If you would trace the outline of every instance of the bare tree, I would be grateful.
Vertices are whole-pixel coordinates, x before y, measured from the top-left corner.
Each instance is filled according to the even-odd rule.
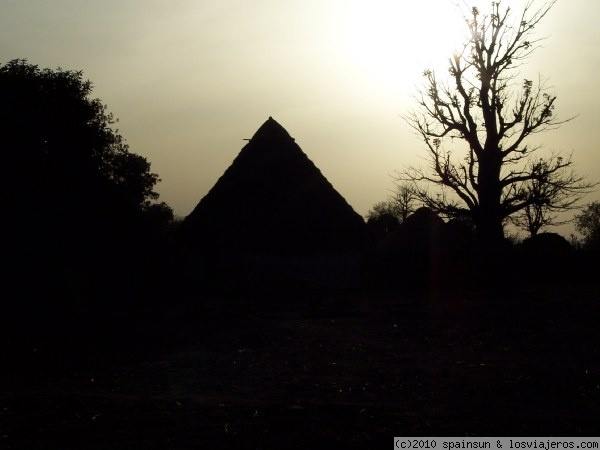
[[[483,16],[475,7],[464,17],[469,39],[463,49],[449,59],[449,80],[442,81],[432,70],[425,70],[426,86],[416,97],[418,108],[404,118],[424,141],[430,166],[426,169],[412,166],[399,175],[397,179],[413,182],[415,195],[427,206],[448,217],[468,216],[472,219],[483,243],[495,245],[504,238],[503,222],[516,213],[541,206],[544,213],[569,209],[593,186],[574,172],[571,155],[565,158],[557,154],[541,155],[541,146],[530,144],[528,138],[535,134],[553,129],[566,122],[557,118],[554,113],[556,96],[549,92],[544,79],[517,81],[518,69],[539,45],[542,38],[535,38],[533,31],[557,0],[548,1],[534,8],[534,0],[527,3],[517,20],[513,20],[510,7],[502,8],[500,2],[491,2],[491,12]]]
[[[532,204],[527,206],[518,213],[510,217],[510,221],[517,227],[529,233],[531,237],[535,236],[544,228],[550,225],[555,225],[559,223],[554,223],[556,219],[556,215],[550,215],[549,213],[542,204]]]
[[[415,211],[417,202],[417,197],[412,185],[407,183],[400,183],[396,185],[391,197],[384,201],[374,204],[372,208],[367,214],[367,220],[374,220],[384,216],[392,217],[397,220],[398,223],[403,223],[409,215]]]
[[[395,205],[399,220],[402,224],[406,220],[407,216],[414,212],[417,199],[415,191],[412,185],[407,183],[401,183],[396,185],[396,188],[393,194],[391,202]]]
[[[565,185],[565,181],[568,183],[572,182],[567,177],[563,177],[563,183],[558,180],[533,178],[524,188],[528,198],[532,199],[531,203],[527,205],[521,210],[509,217],[510,221],[516,226],[528,232],[531,236],[535,236],[544,228],[551,226],[558,226],[569,222],[571,220],[559,220],[557,213],[566,211],[572,209],[574,205],[581,197],[580,192],[574,192]],[[531,174],[540,171],[546,171],[545,161],[541,161],[534,164],[530,169]]]
[[[408,215],[415,211],[416,199],[412,186],[406,183],[397,184],[391,197],[384,201],[374,204],[367,214],[367,224],[378,234],[383,237],[388,235],[398,229],[399,225],[405,221]]]

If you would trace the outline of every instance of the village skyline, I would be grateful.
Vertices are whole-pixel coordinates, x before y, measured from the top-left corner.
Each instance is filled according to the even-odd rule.
[[[186,216],[224,173],[248,139],[269,115],[281,123],[355,210],[364,217],[373,204],[386,199],[393,187],[393,174],[408,164],[422,164],[423,146],[401,117],[415,106],[412,97],[422,85],[422,70],[432,66],[445,75],[444,60],[460,38],[460,14],[453,1],[431,1],[399,6],[393,2],[291,2],[276,7],[262,0],[249,7],[232,0],[216,6],[206,2],[181,1],[167,5],[160,2],[96,3],[60,1],[46,3],[9,1],[2,4],[0,61],[23,58],[42,67],[82,70],[94,85],[93,96],[101,99],[120,122],[115,125],[135,153],[146,156],[163,181],[156,188],[178,216]],[[557,130],[539,135],[538,139],[550,151],[573,152],[576,170],[593,181],[600,179],[600,156],[596,149],[600,136],[600,111],[595,102],[600,96],[596,75],[600,70],[600,32],[592,21],[600,11],[600,5],[592,0],[558,1],[537,32],[547,38],[523,68],[523,78],[546,77],[558,97],[556,112],[561,119],[575,118]],[[524,2],[512,1],[516,14]],[[597,192],[584,199],[589,202],[600,198]],[[475,1],[484,10],[489,2]]]
[[[418,0],[288,0],[284,2],[184,0],[3,0],[0,6],[0,131],[4,152],[5,233],[0,336],[4,370],[0,371],[0,441],[4,448],[262,448],[380,448],[398,436],[564,436],[597,436],[600,400],[600,341],[597,263],[600,256],[600,107],[599,0]],[[468,33],[466,47],[445,66],[444,61],[461,38],[462,25]]]

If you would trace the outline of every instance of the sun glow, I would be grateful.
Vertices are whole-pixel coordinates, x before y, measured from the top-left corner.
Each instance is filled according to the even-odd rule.
[[[459,8],[451,0],[420,1],[378,0],[352,0],[344,2],[342,25],[339,35],[345,56],[351,65],[378,83],[383,83],[386,88],[402,83],[412,89],[418,77],[425,69],[446,70],[448,58],[456,51],[460,49],[466,40],[465,28]]]

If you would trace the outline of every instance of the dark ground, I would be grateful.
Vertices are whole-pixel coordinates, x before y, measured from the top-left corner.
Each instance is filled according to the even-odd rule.
[[[256,449],[311,448],[391,448],[393,436],[579,436],[600,435],[600,292],[596,289],[553,289],[547,288],[500,294],[473,293],[467,294],[439,293],[399,296],[376,294],[277,296],[247,300],[239,298],[192,300],[169,311],[108,321],[98,328],[82,324],[75,339],[55,331],[38,337],[4,336],[0,342],[2,369],[0,377],[0,449],[170,449],[233,448]]]

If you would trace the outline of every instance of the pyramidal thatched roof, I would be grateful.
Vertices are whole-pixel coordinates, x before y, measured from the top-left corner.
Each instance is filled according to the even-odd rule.
[[[270,116],[244,147],[227,170],[181,225],[185,241],[205,249],[237,253],[309,253],[351,250],[360,247],[365,240],[366,228],[363,220],[333,187],[282,126]]]

